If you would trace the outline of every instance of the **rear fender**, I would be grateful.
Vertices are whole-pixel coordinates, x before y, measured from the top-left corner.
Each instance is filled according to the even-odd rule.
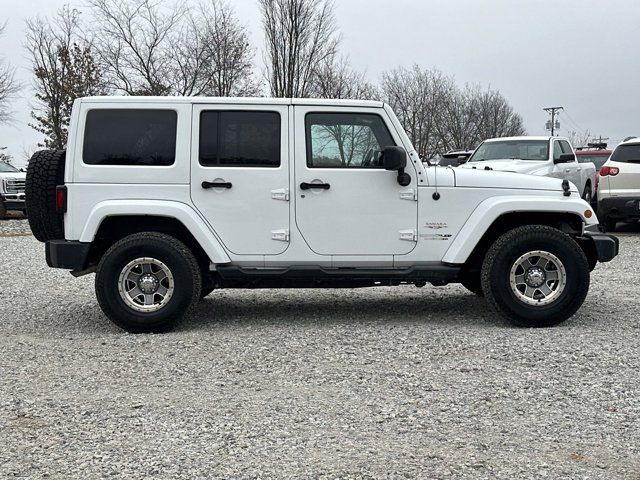
[[[230,263],[230,258],[215,235],[207,226],[205,222],[193,208],[186,204],[173,201],[149,200],[110,200],[96,204],[90,213],[80,236],[79,242],[92,242],[103,220],[108,217],[137,215],[167,217],[176,219],[187,228],[207,255],[212,263],[217,264]]]

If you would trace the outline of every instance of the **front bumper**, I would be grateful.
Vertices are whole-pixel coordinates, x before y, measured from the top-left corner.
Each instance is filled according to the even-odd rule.
[[[640,218],[640,197],[607,197],[598,199],[598,215],[603,218],[608,217],[622,220]]]
[[[25,194],[2,194],[1,196],[7,210],[19,210],[23,211],[26,210]]]
[[[610,261],[618,255],[619,251],[619,239],[615,236],[593,231],[585,231],[582,236],[577,238],[578,242],[583,245],[583,249],[593,251],[598,262],[606,262]]]
[[[91,244],[82,242],[61,240],[52,240],[45,243],[46,260],[49,267],[54,268],[58,268],[70,270],[82,270],[85,266]]]

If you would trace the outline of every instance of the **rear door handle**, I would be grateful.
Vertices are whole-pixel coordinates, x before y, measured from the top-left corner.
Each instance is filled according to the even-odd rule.
[[[302,182],[299,187],[303,190],[314,189],[319,189],[326,190],[330,189],[330,184],[326,183],[312,183]]]
[[[203,189],[218,188],[224,188],[228,189],[232,188],[232,183],[230,182],[213,182],[203,181],[201,185]]]

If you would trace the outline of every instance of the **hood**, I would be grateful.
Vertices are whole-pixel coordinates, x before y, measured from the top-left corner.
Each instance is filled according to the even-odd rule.
[[[505,172],[497,170],[485,170],[466,168],[451,169],[455,172],[455,185],[461,187],[492,188],[558,191],[562,191],[562,180],[557,178],[509,172]],[[577,187],[570,183],[572,192],[578,193]],[[483,164],[490,162],[478,162]]]
[[[10,179],[25,180],[26,178],[26,173],[24,172],[0,172],[0,179]]]
[[[500,159],[497,160],[489,160],[473,162],[468,162],[462,165],[461,168],[473,169],[474,167],[479,170],[483,170],[487,167],[491,168],[492,170],[514,172],[514,173],[537,174],[545,174],[548,169],[548,160],[539,160]]]

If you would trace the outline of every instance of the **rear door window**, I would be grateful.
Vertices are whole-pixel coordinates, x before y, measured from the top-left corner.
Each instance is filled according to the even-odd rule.
[[[281,121],[280,114],[276,112],[252,111],[209,111],[201,111],[200,122],[199,161],[202,166],[213,167],[279,167],[281,163]]]
[[[171,165],[175,162],[176,150],[176,138],[177,112],[173,110],[145,109],[96,109],[87,111],[84,134],[83,151],[83,160],[85,164],[94,165],[166,166]]]

